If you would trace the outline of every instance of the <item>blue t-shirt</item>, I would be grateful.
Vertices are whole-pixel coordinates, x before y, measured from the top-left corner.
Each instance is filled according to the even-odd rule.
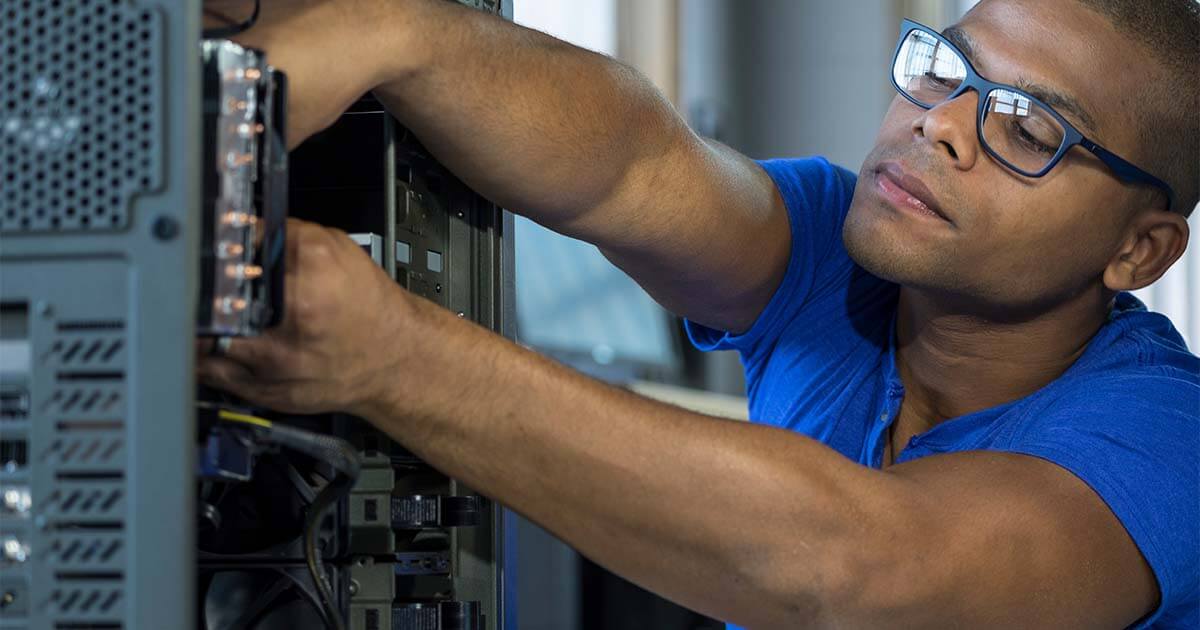
[[[1162,605],[1136,627],[1200,628],[1200,363],[1165,316],[1148,311],[1134,296],[1121,293],[1111,314],[1080,357],[1063,375],[1030,396],[945,422],[913,438],[895,460],[899,463],[934,454],[973,450],[993,450],[1032,455],[1059,464],[1087,483],[1108,505],[1136,543],[1158,580]],[[855,186],[855,175],[820,158],[763,161],[787,205],[792,235],[791,256],[782,284],[748,332],[734,335],[687,322],[688,335],[700,350],[738,350],[746,373],[750,415],[753,422],[786,428],[818,440],[864,466],[880,467],[889,424],[899,411],[904,389],[894,364],[894,326],[899,286],[869,274],[851,260],[842,242],[842,228]]]

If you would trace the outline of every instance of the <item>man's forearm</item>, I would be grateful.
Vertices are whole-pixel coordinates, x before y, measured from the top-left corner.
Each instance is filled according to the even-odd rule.
[[[645,399],[588,379],[422,301],[415,301],[417,334],[387,342],[408,346],[396,349],[396,356],[419,357],[429,381],[397,383],[359,412],[439,469],[528,516],[594,560],[656,592],[705,613],[757,627],[819,622],[839,600],[862,550],[871,546],[869,513],[886,514],[882,474],[865,470],[813,441],[790,432],[703,416]]]
[[[383,39],[372,62],[382,68],[383,83],[373,90],[436,157],[473,188],[494,201],[566,234],[603,242],[603,231],[619,224],[612,212],[637,211],[627,206],[652,202],[640,195],[622,199],[619,193],[639,166],[678,150],[681,143],[698,142],[669,103],[642,75],[610,59],[444,0],[391,0],[392,27],[370,29]]]

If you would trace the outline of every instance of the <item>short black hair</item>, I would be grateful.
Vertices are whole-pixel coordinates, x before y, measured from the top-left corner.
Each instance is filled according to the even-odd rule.
[[[1143,126],[1140,136],[1144,147],[1136,163],[1171,186],[1176,196],[1172,209],[1186,216],[1190,215],[1200,201],[1200,3],[1196,0],[1078,0],[1082,5],[1106,18],[1116,29],[1144,48],[1172,76],[1169,84],[1148,84],[1146,92],[1151,107],[1141,118]]]

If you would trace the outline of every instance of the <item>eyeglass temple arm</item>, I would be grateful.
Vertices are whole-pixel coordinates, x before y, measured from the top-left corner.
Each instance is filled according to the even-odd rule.
[[[1092,152],[1102,161],[1122,180],[1127,182],[1140,183],[1158,187],[1166,193],[1168,198],[1168,209],[1173,209],[1175,201],[1175,196],[1172,188],[1166,183],[1132,164],[1115,154],[1083,137],[1080,141],[1081,146]]]

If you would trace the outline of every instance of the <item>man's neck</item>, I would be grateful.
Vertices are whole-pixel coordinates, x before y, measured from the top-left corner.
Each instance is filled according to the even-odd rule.
[[[900,294],[896,339],[897,368],[906,389],[905,407],[929,425],[918,430],[926,430],[942,421],[1012,401],[1033,393],[1064,373],[1078,358],[1104,321],[1112,297],[1099,291],[1082,294],[1046,313],[1020,322],[997,321],[977,314],[964,314],[946,306],[944,302],[926,293],[905,287]]]

